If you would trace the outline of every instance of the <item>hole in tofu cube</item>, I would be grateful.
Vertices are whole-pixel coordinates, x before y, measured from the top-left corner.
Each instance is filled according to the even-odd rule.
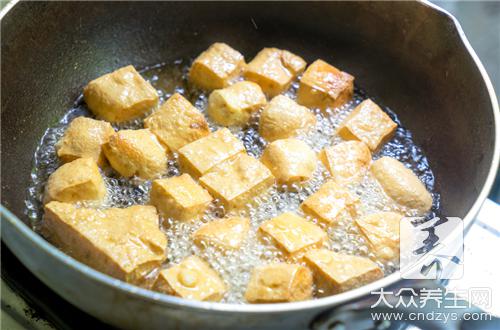
[[[242,153],[237,156],[229,160],[218,165],[200,178],[200,182],[213,196],[221,201],[227,211],[245,206],[248,203],[255,197],[269,189],[274,183],[274,178],[271,172],[258,160],[244,153]]]
[[[46,188],[44,202],[57,201],[64,202],[93,201],[103,201],[106,196],[106,187],[97,165],[92,158],[79,158],[71,162],[64,164],[51,174],[48,180]]]
[[[197,178],[210,170],[216,165],[235,156],[236,155],[245,151],[245,148],[241,141],[236,137],[227,129],[223,128],[191,143],[179,149],[179,162],[181,170],[190,174],[194,177]]]
[[[156,111],[145,119],[144,124],[145,128],[149,128],[151,132],[155,134],[161,143],[174,153],[180,148],[198,139],[210,134],[210,130],[203,114],[181,95],[176,92]]]
[[[150,201],[165,217],[183,221],[193,220],[201,218],[212,200],[210,194],[197,183],[187,174],[183,174],[180,176],[155,180],[153,182],[150,197]]]
[[[353,87],[354,77],[345,72],[339,70],[333,66],[321,60],[315,60],[306,70],[302,76],[300,82],[299,89],[297,93],[297,102],[310,108],[316,108],[324,110],[339,107],[351,100],[353,95]]]
[[[312,112],[307,108],[299,105],[291,99],[283,95],[278,95],[271,100],[264,108],[260,117],[259,132],[262,137],[269,141],[274,141],[278,139],[283,139],[297,136],[299,134],[316,125],[316,118]]]
[[[189,82],[199,87],[208,90],[224,88],[230,85],[240,74],[245,66],[244,57],[240,53],[224,43],[214,43],[205,51],[200,54],[194,61],[190,69],[189,76]]]
[[[279,184],[289,184],[297,182],[303,182],[310,179],[317,167],[317,160],[315,152],[304,142],[300,140],[291,138],[292,139],[287,139],[277,140],[268,145],[264,151],[261,159],[262,163],[270,169]]]
[[[259,228],[262,233],[271,237],[277,246],[290,257],[294,259],[300,258],[303,253],[309,249],[319,248],[322,247],[327,238],[327,234],[318,226],[291,212],[287,212],[263,223]]]
[[[154,289],[161,292],[181,297],[187,299],[203,301],[220,301],[223,297],[226,291],[226,287],[219,275],[203,260],[196,256],[190,256],[177,265],[161,271],[155,284]]]
[[[355,209],[354,205],[358,202],[359,198],[346,189],[331,180],[329,180],[320,187],[317,192],[308,197],[301,205],[302,210],[307,214],[323,222],[328,225],[331,225],[336,223],[342,211],[347,210],[351,215],[355,213]]]
[[[229,217],[227,218],[215,220],[208,223],[199,228],[193,235],[193,241],[197,244],[202,247],[209,245],[216,247],[223,250],[234,250],[239,249],[246,238],[250,229],[250,221],[248,218],[236,217]]]
[[[367,99],[358,105],[344,121],[338,129],[336,134],[347,140],[358,140],[363,142],[373,151],[377,150],[392,137],[397,127],[397,125],[379,106],[369,99]]]
[[[217,124],[227,126],[239,126],[246,125],[249,121],[252,115],[259,110],[262,106],[266,104],[266,98],[258,84],[247,81],[241,81],[223,89],[219,89],[212,92],[209,97],[208,106],[208,114]]]
[[[432,197],[424,185],[416,175],[402,163],[395,159],[390,157],[383,157],[373,162],[371,168],[371,172],[380,184],[387,195],[398,203],[411,209],[415,209],[422,214],[428,211],[432,206]]]
[[[137,72],[133,66],[129,65],[113,72],[102,76],[90,82],[84,89],[84,99],[90,110],[97,116],[109,122],[122,122],[131,120],[142,115],[157,105],[159,98],[156,90]]]
[[[116,278],[148,288],[153,284],[146,278],[149,273],[160,266],[166,259],[165,250],[167,246],[167,240],[165,235],[159,228],[159,220],[155,207],[139,205],[123,208],[98,209],[78,207],[73,204],[54,202],[49,202],[45,207],[44,230],[49,240],[78,260],[100,271]]]
[[[108,142],[110,136],[114,134],[115,132],[111,125],[107,122],[84,117],[78,117],[71,121],[62,138],[56,143],[57,154],[60,160],[65,163],[70,162],[78,158],[91,158],[101,167],[107,163],[102,149],[102,145]]]
[[[306,63],[302,58],[286,50],[282,50],[275,48],[263,48],[247,66],[245,72],[245,79],[258,83],[266,94],[272,97],[277,95],[288,89],[294,79],[305,69]]]
[[[383,277],[383,272],[374,262],[367,258],[337,253],[324,249],[318,249],[307,252],[304,257],[306,262],[313,272],[318,295],[325,296],[339,293],[353,289],[376,280]]]
[[[329,172],[334,181],[340,184],[359,180],[366,172],[371,162],[371,154],[369,149],[363,142],[355,141],[346,141],[333,146],[327,147],[322,150],[319,155],[320,159]]]
[[[277,263],[268,265],[256,267],[253,271],[245,295],[245,299],[251,303],[273,303],[299,301],[310,299],[312,298],[313,284],[313,277],[311,271],[306,267],[295,264]]]
[[[108,143],[103,146],[104,152],[112,168],[118,172],[123,177],[131,177],[136,175],[144,179],[153,179],[165,173],[167,169],[167,156],[166,151],[154,135],[147,129],[141,129],[139,130],[122,130],[111,136]]]

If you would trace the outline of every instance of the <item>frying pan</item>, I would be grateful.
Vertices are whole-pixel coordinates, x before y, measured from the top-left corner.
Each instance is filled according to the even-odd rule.
[[[249,59],[265,46],[280,47],[301,55],[309,62],[321,58],[354,75],[358,84],[397,113],[405,125],[413,132],[416,143],[423,148],[435,173],[437,190],[441,193],[441,212],[443,216],[459,216],[468,227],[478,211],[492,184],[499,161],[499,123],[498,104],[489,79],[456,20],[449,14],[426,2],[357,2],[281,3],[108,2],[18,2],[4,9],[1,22],[2,182],[2,239],[23,263],[46,284],[71,303],[106,322],[124,328],[235,328],[248,327],[293,329],[309,327],[322,312],[337,308],[380,288],[395,285],[401,277],[396,273],[358,289],[322,299],[287,304],[239,305],[189,301],[141,289],[104,275],[70,258],[51,245],[25,225],[24,205],[34,150],[45,129],[55,123],[78,96],[89,80],[130,63],[139,68],[149,65],[194,56],[216,41],[224,41],[240,51]]]

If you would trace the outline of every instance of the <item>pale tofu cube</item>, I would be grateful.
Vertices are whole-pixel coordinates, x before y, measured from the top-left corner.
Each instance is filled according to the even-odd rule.
[[[245,71],[245,79],[253,81],[260,85],[264,92],[271,97],[275,96],[288,89],[292,82],[306,67],[306,62],[300,57],[286,50],[282,50],[274,48],[265,48],[260,51],[248,65]]]
[[[337,253],[324,249],[310,250],[305,255],[306,262],[313,272],[318,295],[325,296],[336,294],[356,288],[374,281],[383,277],[383,272],[374,262],[367,258]]]
[[[166,259],[167,238],[159,227],[159,219],[155,208],[151,206],[136,205],[126,208],[113,208],[98,210],[98,209],[78,207],[73,204],[55,202],[51,202],[45,205],[44,231],[47,235],[49,240],[76,259],[104,273],[119,279],[149,288],[153,283],[149,283],[147,275],[160,266]]]
[[[179,162],[181,170],[190,174],[194,177],[197,178],[210,170],[216,165],[235,156],[240,153],[244,152],[245,148],[242,142],[227,129],[223,128],[191,143],[179,149]]]
[[[209,96],[208,105],[208,114],[217,124],[227,126],[241,126],[247,124],[253,114],[266,104],[266,98],[258,84],[248,81],[241,81],[223,89],[214,90]]]
[[[244,57],[240,53],[224,43],[214,43],[205,51],[200,54],[194,61],[190,69],[189,76],[189,82],[201,88],[209,90],[223,88],[229,86],[233,80],[237,78],[245,67]]]
[[[271,237],[276,245],[291,258],[296,258],[301,256],[306,250],[321,248],[327,239],[327,234],[318,226],[291,212],[287,212],[263,223],[259,228],[262,233]]]
[[[387,195],[398,203],[409,208],[414,209],[422,213],[429,211],[432,206],[433,198],[424,185],[416,175],[402,163],[395,159],[390,157],[383,157],[373,162],[371,168],[371,172],[380,184]]]
[[[283,95],[278,95],[271,100],[264,108],[260,116],[259,132],[262,137],[271,142],[280,139],[294,137],[308,130],[316,125],[316,118],[312,112],[307,108],[299,105],[294,101],[288,97]]]
[[[301,205],[302,210],[307,214],[329,225],[335,224],[338,220],[338,218],[344,210],[348,211],[351,215],[355,213],[355,204],[358,202],[359,198],[340,185],[331,180],[330,180],[325,183],[313,194],[306,199]]]
[[[214,197],[219,199],[227,210],[243,207],[255,197],[269,189],[274,183],[274,178],[271,172],[258,160],[244,153],[242,153],[237,156],[216,166],[210,171],[200,178],[200,182]]]
[[[331,109],[341,106],[351,100],[353,95],[353,88],[354,77],[347,73],[339,70],[335,67],[321,60],[316,60],[305,71],[300,81],[299,89],[297,93],[297,102],[310,108],[318,108],[322,110]]]
[[[327,147],[320,152],[319,157],[325,167],[326,167],[334,181],[340,184],[359,180],[368,169],[371,162],[371,154],[369,149],[363,142],[355,141],[346,141],[333,146]]]
[[[208,125],[203,114],[181,95],[176,92],[156,111],[145,119],[144,124],[145,128],[149,128],[152,133],[156,135],[160,142],[171,151],[175,152],[180,148],[198,139],[211,134]]]
[[[297,182],[303,182],[310,179],[317,167],[317,160],[316,155],[312,149],[303,141],[291,138],[287,139],[277,140],[268,145],[264,151],[260,161],[270,169],[279,184],[289,184]]]
[[[377,257],[386,260],[392,260],[399,257],[400,235],[400,223],[403,215],[393,212],[381,212],[368,215],[355,220],[356,223],[362,233],[366,238],[371,249]]]
[[[103,201],[106,196],[106,187],[97,165],[92,158],[79,158],[71,162],[63,165],[50,175],[46,187],[44,202],[46,203],[52,201],[69,202],[67,203],[82,201]]]
[[[338,129],[337,134],[346,140],[356,140],[364,142],[372,151],[376,151],[386,142],[392,137],[397,127],[397,125],[379,106],[369,99],[367,99],[358,105],[347,118],[346,118]]]
[[[97,116],[109,122],[123,122],[131,120],[142,115],[157,105],[159,98],[156,90],[137,72],[133,66],[129,65],[113,72],[102,76],[90,82],[84,89],[84,100],[91,111]]]
[[[218,274],[203,260],[196,256],[190,256],[182,261],[181,263],[167,269],[161,271],[155,284],[154,289],[161,292],[181,297],[186,299],[204,301],[220,301],[223,297],[227,289],[224,283]]]
[[[193,235],[193,241],[197,244],[203,247],[205,245],[211,245],[223,250],[236,250],[240,248],[247,236],[250,228],[250,221],[248,218],[236,217],[229,217],[221,219],[215,220],[208,223],[199,228]]]
[[[201,218],[212,200],[212,196],[197,183],[187,174],[183,174],[180,176],[155,180],[153,181],[150,196],[150,203],[156,207],[165,217],[183,221],[193,220]]]
[[[151,133],[148,129],[142,129],[138,130],[122,130],[111,136],[108,143],[103,146],[104,152],[112,168],[124,177],[128,177],[137,176],[144,179],[153,179],[165,173],[167,169],[167,154],[165,148],[160,144],[155,135]]]
[[[91,158],[101,167],[106,164],[106,159],[102,150],[102,145],[109,141],[109,137],[115,133],[111,125],[107,122],[84,117],[78,117],[71,121],[62,138],[56,143],[57,154],[60,160],[65,163],[70,162],[78,158]]]
[[[274,303],[300,301],[307,300],[312,298],[313,284],[313,277],[311,271],[306,267],[296,264],[277,263],[256,267],[253,271],[245,295],[245,299],[251,303]]]

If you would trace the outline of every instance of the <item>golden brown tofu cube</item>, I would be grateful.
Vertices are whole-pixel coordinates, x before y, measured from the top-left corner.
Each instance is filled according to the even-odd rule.
[[[271,172],[258,160],[244,153],[242,153],[237,156],[216,166],[210,171],[200,178],[200,182],[214,197],[219,199],[227,210],[229,210],[242,207],[256,196],[264,192],[274,184],[274,178]]]
[[[215,246],[220,249],[227,250],[235,250],[240,248],[247,236],[250,228],[250,221],[248,218],[236,217],[228,217],[221,219],[215,220],[208,223],[199,228],[193,235],[193,239],[195,243],[202,246],[205,244]]]
[[[280,139],[294,137],[310,128],[315,126],[316,122],[316,118],[312,112],[307,108],[299,105],[291,99],[283,95],[278,95],[271,100],[264,108],[260,117],[259,132],[262,137],[271,142]]]
[[[151,285],[145,277],[152,271],[160,266],[166,258],[167,239],[165,235],[159,228],[159,219],[155,207],[138,205],[125,208],[113,208],[101,210],[89,208],[80,208],[72,204],[56,202],[49,202],[45,207],[44,230],[51,241],[76,259],[102,272],[121,280],[148,287]]]
[[[352,214],[355,212],[354,205],[359,200],[358,197],[351,193],[346,189],[337,184],[333,181],[329,180],[320,187],[319,190],[307,198],[301,205],[302,210],[307,214],[329,225],[336,223],[341,212],[345,210]]]
[[[368,168],[371,161],[371,154],[369,149],[363,142],[355,141],[346,141],[333,146],[327,147],[322,150],[319,155],[320,159],[331,175],[332,179],[339,184],[352,181],[358,181]]]
[[[297,102],[310,108],[318,108],[324,110],[339,107],[351,100],[353,95],[353,87],[354,77],[345,72],[339,70],[333,66],[321,60],[315,60],[306,70],[302,76],[297,94]]]
[[[263,48],[248,65],[245,71],[245,79],[253,81],[260,85],[263,91],[268,95],[272,97],[277,95],[288,89],[294,79],[305,69],[306,63],[302,58],[286,50],[282,50],[274,48]]]
[[[383,272],[374,262],[367,258],[337,253],[324,249],[310,250],[305,255],[306,262],[313,272],[316,286],[318,290],[318,296],[325,296],[339,293],[359,287],[383,277]]]
[[[220,301],[223,297],[226,291],[226,287],[219,275],[203,260],[196,256],[190,256],[177,265],[161,271],[154,287],[155,290],[187,299],[203,301]]]
[[[290,184],[296,182],[302,182],[310,179],[317,166],[317,160],[316,155],[312,149],[303,141],[291,138],[287,139],[277,140],[268,145],[264,151],[261,159],[262,163],[270,169],[279,184]]]
[[[239,76],[245,66],[244,58],[240,53],[224,43],[214,43],[205,51],[200,54],[194,61],[190,69],[189,76],[189,81],[200,88],[209,90],[223,88],[229,86],[233,80]]]
[[[295,264],[277,263],[268,265],[256,267],[253,271],[245,295],[245,299],[251,303],[270,303],[289,302],[306,300],[312,298],[313,284],[313,277],[311,271],[306,267]]]
[[[217,124],[227,126],[241,126],[247,124],[253,114],[259,110],[262,106],[266,104],[266,98],[258,84],[248,81],[241,81],[223,89],[214,90],[209,96],[208,105],[208,114]]]
[[[338,129],[337,132],[343,139],[350,140],[358,140],[363,142],[373,151],[377,150],[392,137],[397,127],[397,125],[379,106],[369,99],[367,99],[358,105],[348,117],[344,121]]]
[[[279,248],[293,258],[298,257],[304,252],[309,249],[320,248],[322,247],[327,238],[327,234],[318,226],[291,212],[287,212],[263,223],[259,228],[260,231],[272,238]]]
[[[381,212],[368,215],[355,220],[356,223],[362,233],[366,238],[372,250],[376,256],[382,259],[389,260],[399,257],[400,227],[400,222],[403,217],[401,214],[393,212]]]
[[[156,135],[160,142],[171,151],[174,152],[185,145],[210,134],[210,130],[203,114],[181,95],[176,92],[156,111],[145,119],[144,124],[145,128],[149,128],[152,133]]]
[[[139,176],[144,179],[152,179],[165,173],[167,169],[167,154],[165,149],[159,142],[154,134],[147,129],[141,129],[139,130],[122,130],[111,136],[108,143],[103,146],[104,152],[111,166],[121,175],[125,177]]]
[[[216,165],[235,156],[236,155],[245,151],[245,148],[242,142],[227,129],[223,128],[191,143],[179,149],[179,163],[182,171],[186,172],[197,178],[210,170]]]
[[[400,204],[410,208],[415,209],[422,213],[429,211],[432,206],[432,196],[426,189],[424,185],[413,172],[396,159],[389,157],[383,157],[373,162],[371,168],[371,172],[380,184],[387,195]]]
[[[110,136],[114,134],[115,132],[111,125],[107,122],[84,117],[78,117],[71,121],[62,138],[56,143],[57,154],[61,161],[65,163],[70,162],[78,158],[92,158],[100,166],[106,165],[106,160],[103,152],[102,151],[102,145],[108,142]]]
[[[106,74],[90,82],[84,89],[84,99],[90,110],[97,116],[109,122],[122,122],[131,120],[142,115],[157,105],[159,98],[156,90],[137,72],[133,66],[130,65],[119,69],[111,73]]]
[[[92,201],[102,201],[106,196],[106,187],[97,165],[92,158],[79,158],[71,162],[63,165],[50,175],[46,187],[44,202],[57,201],[63,202]]]

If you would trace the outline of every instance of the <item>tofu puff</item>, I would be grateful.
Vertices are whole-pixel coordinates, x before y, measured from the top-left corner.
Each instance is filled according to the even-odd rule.
[[[246,238],[250,229],[250,221],[248,218],[236,217],[227,217],[225,218],[215,220],[201,226],[193,235],[193,241],[200,246],[211,245],[223,250],[234,250],[239,249]]]
[[[370,151],[364,143],[359,141],[346,141],[323,149],[320,153],[319,157],[325,167],[326,167],[334,181],[340,184],[359,180],[368,169],[372,160]]]

